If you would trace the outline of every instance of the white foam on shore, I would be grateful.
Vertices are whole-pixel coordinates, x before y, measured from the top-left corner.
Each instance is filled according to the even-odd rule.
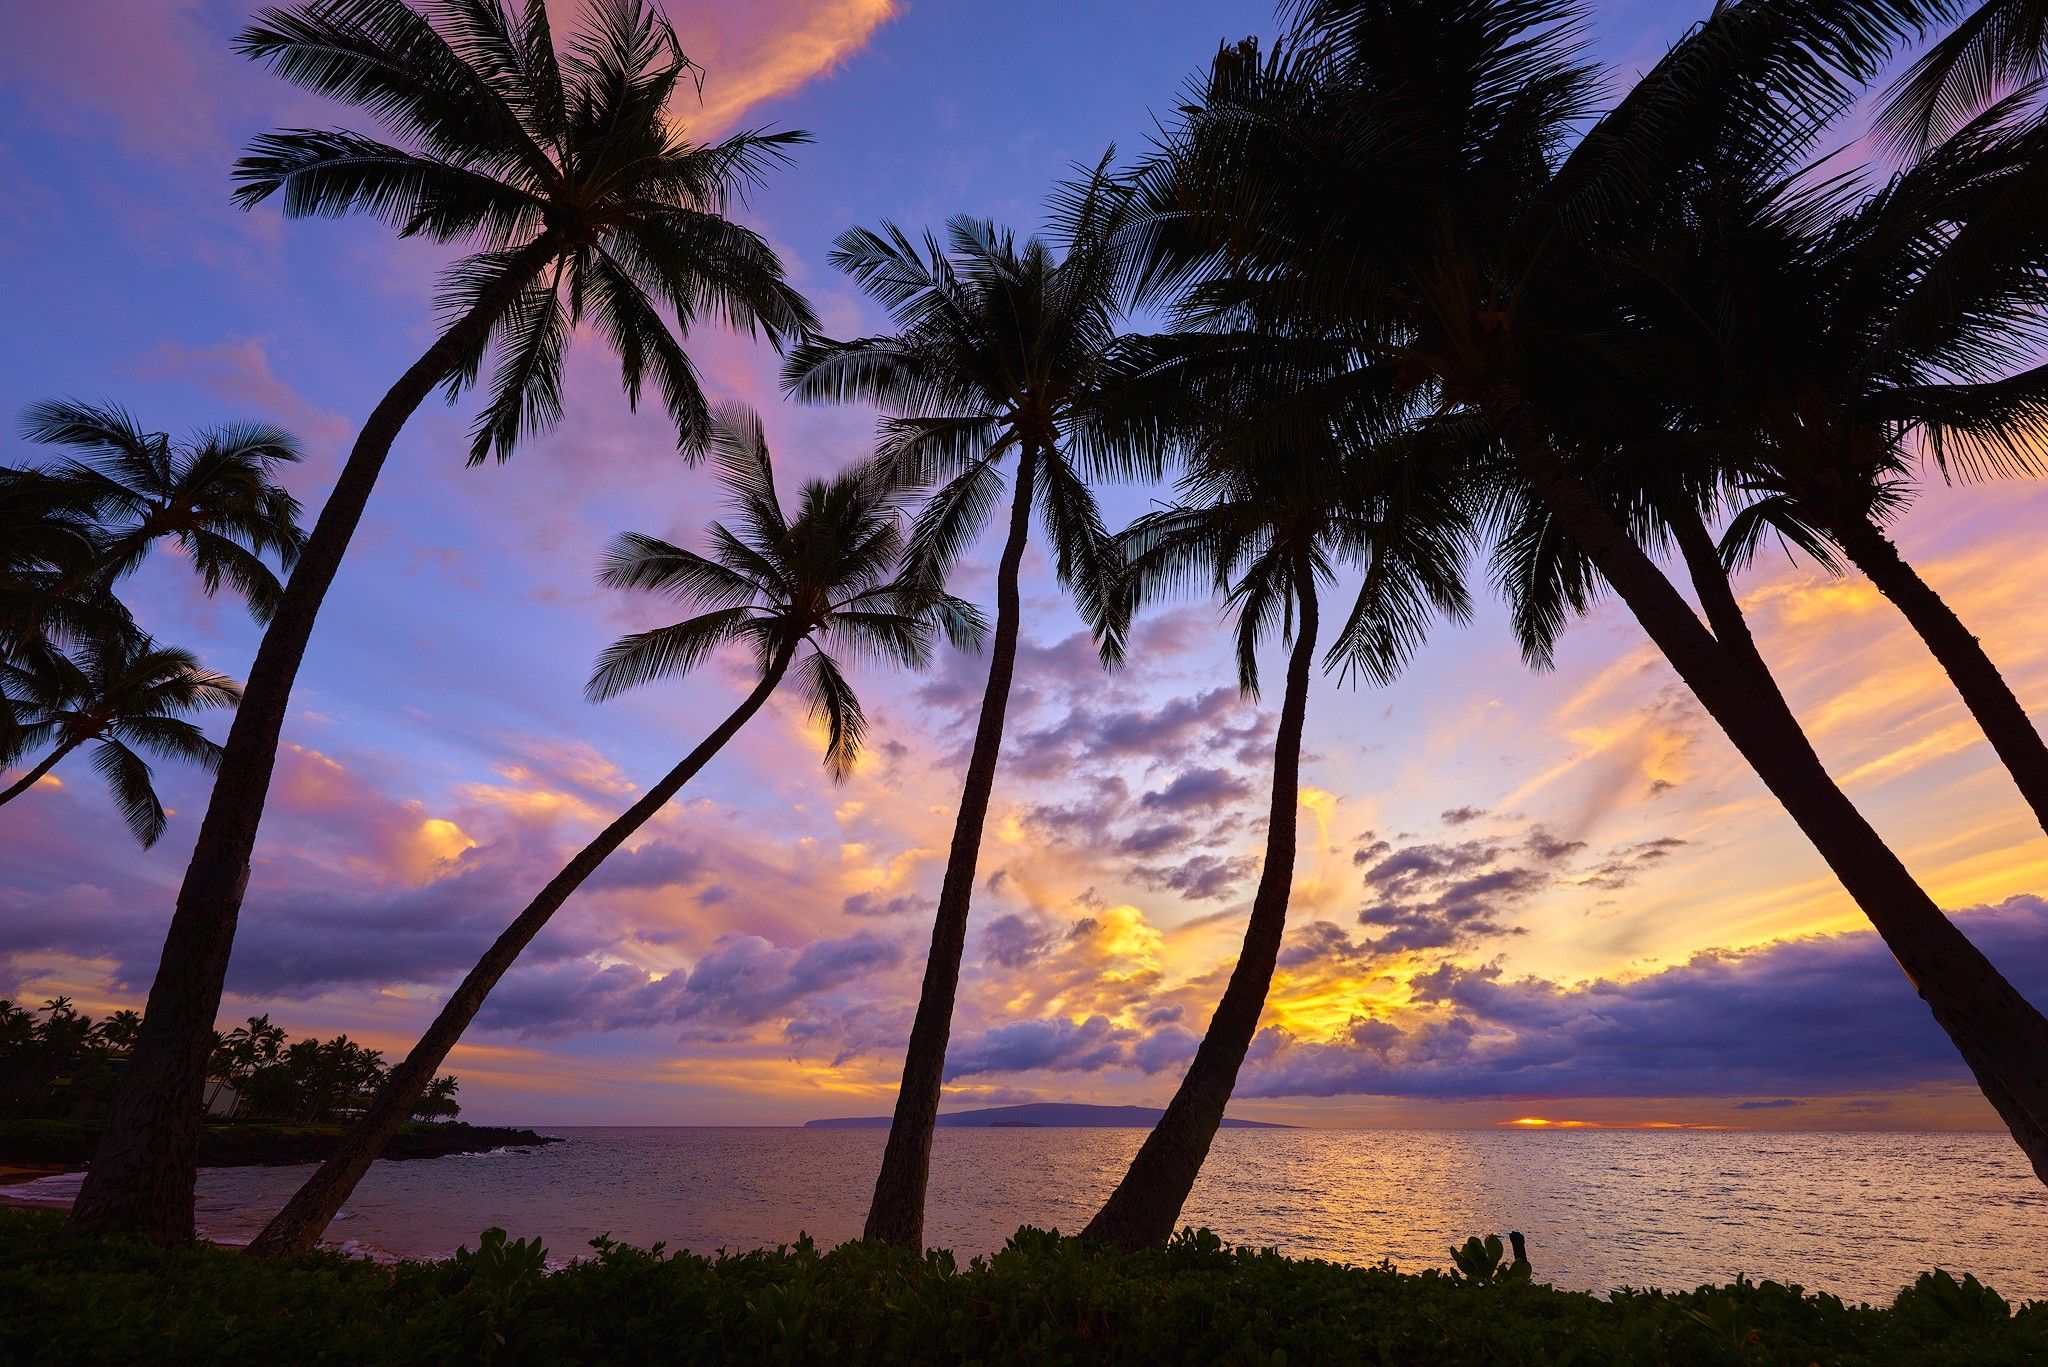
[[[18,1205],[55,1208],[68,1208],[75,1199],[84,1179],[84,1172],[50,1174],[25,1183],[0,1187],[0,1201]]]

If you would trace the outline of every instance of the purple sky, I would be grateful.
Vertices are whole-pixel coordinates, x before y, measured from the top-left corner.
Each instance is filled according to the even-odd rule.
[[[1606,606],[1572,630],[1553,673],[1531,675],[1490,602],[1469,628],[1444,631],[1395,687],[1315,690],[1291,944],[1241,1093],[1243,1113],[1312,1124],[1488,1124],[1519,1116],[1747,1124],[1982,1125],[1990,1122],[1938,1032],[1820,864],[1622,614]],[[324,616],[297,693],[224,1010],[402,1051],[473,956],[575,846],[698,738],[746,683],[741,660],[598,707],[580,697],[595,652],[655,610],[593,585],[600,547],[628,528],[689,540],[716,509],[709,474],[680,466],[659,413],[628,414],[600,341],[578,337],[563,426],[500,468],[462,467],[468,407],[424,409],[405,432]],[[922,679],[862,674],[877,744],[859,774],[835,789],[799,707],[775,705],[545,932],[452,1060],[473,1117],[525,1121],[757,1123],[888,1109],[983,662],[954,656]],[[232,56],[242,5],[201,0],[11,6],[0,19],[0,411],[54,396],[119,399],[159,429],[260,417],[298,430],[314,454],[293,482],[315,504],[361,416],[430,338],[432,279],[446,254],[364,222],[294,222],[230,207],[226,171],[241,143],[270,127],[350,120]],[[1192,602],[1149,617],[1128,670],[1108,678],[1036,555],[1026,588],[1027,640],[987,844],[951,1065],[953,1100],[1164,1100],[1226,975],[1255,872],[1271,715],[1237,696],[1213,606]],[[672,7],[688,48],[709,70],[697,127],[801,126],[817,138],[749,209],[837,335],[881,324],[824,259],[838,231],[890,217],[915,230],[965,211],[1031,228],[1047,185],[1112,142],[1132,153],[1219,40],[1272,28],[1263,4],[757,0]],[[2048,848],[1953,695],[1873,591],[1776,559],[1740,585],[1763,642],[1827,760],[1930,887],[2037,1001],[2048,987]],[[90,771],[69,768],[0,813],[0,996],[74,995],[91,1010],[140,1000],[204,797],[200,775],[163,773],[173,824],[157,849],[137,851]],[[2048,697],[2043,491],[2007,486],[1931,493],[1900,528],[1906,550],[1981,634],[2026,700]],[[785,486],[865,454],[872,414],[779,406],[772,354],[708,329],[689,342],[713,389],[763,408]],[[245,669],[255,632],[232,603],[205,601],[166,555],[131,582],[145,624],[231,673]],[[1701,6],[1619,1],[1598,6],[1597,54],[1623,71],[1646,64]],[[967,562],[959,591],[987,598],[988,548]],[[1143,508],[1154,490],[1108,492],[1113,523]]]

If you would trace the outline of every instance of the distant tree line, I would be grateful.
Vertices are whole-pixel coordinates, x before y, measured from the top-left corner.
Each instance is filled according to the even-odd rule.
[[[365,1048],[343,1034],[324,1041],[310,1037],[288,1042],[285,1029],[258,1015],[225,1033],[215,1032],[207,1064],[209,1109],[217,1116],[239,1120],[315,1124],[350,1121],[363,1112],[390,1071],[379,1050]],[[98,1020],[79,1011],[68,998],[58,997],[33,1010],[0,998],[0,1119],[89,1119],[103,1116],[129,1057],[141,1023],[139,1012],[119,1009]],[[449,1074],[434,1077],[412,1110],[413,1119],[450,1120],[459,1115],[458,1080]]]

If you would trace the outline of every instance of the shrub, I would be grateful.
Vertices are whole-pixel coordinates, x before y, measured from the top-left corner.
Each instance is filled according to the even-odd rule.
[[[1622,1290],[1605,1299],[1501,1276],[1353,1267],[1227,1246],[1206,1231],[1186,1231],[1164,1250],[1125,1256],[1028,1228],[992,1257],[970,1261],[856,1244],[822,1252],[808,1238],[778,1249],[705,1257],[596,1240],[589,1255],[550,1272],[546,1249],[494,1229],[447,1261],[392,1265],[325,1253],[274,1265],[210,1247],[163,1250],[135,1242],[60,1238],[53,1215],[0,1211],[0,1361],[83,1363],[148,1361],[393,1363],[724,1362],[1244,1363],[1787,1364],[1915,1362],[1981,1364],[2048,1362],[2048,1303],[2012,1309],[1973,1278],[1926,1274],[1889,1307],[1854,1306],[1786,1284],[1744,1281],[1682,1293]]]

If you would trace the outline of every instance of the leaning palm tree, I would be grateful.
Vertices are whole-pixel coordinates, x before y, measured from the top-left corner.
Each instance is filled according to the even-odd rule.
[[[1363,573],[1354,606],[1328,653],[1331,661],[1378,684],[1392,681],[1436,615],[1462,620],[1470,614],[1461,566],[1472,541],[1473,522],[1457,482],[1443,479],[1449,462],[1417,458],[1428,441],[1417,434],[1350,447],[1333,425],[1290,419],[1276,428],[1232,414],[1223,430],[1199,444],[1180,488],[1187,502],[1142,517],[1117,538],[1119,565],[1105,633],[1117,655],[1134,607],[1161,594],[1209,583],[1235,618],[1239,686],[1250,697],[1259,693],[1258,650],[1269,637],[1291,644],[1277,725],[1263,867],[1229,982],[1181,1084],[1119,1183],[1081,1236],[1130,1249],[1163,1244],[1172,1233],[1213,1140],[1267,1000],[1286,925],[1296,853],[1301,740],[1318,641],[1322,591],[1341,569]],[[1257,403],[1257,394],[1239,393],[1240,404]]]
[[[847,341],[811,340],[790,353],[785,386],[801,400],[873,402],[886,412],[882,460],[917,482],[938,482],[919,514],[907,548],[911,569],[937,582],[990,521],[1003,496],[1004,467],[1014,458],[1005,538],[996,575],[997,610],[990,665],[934,920],[933,936],[885,1153],[865,1227],[866,1238],[921,1248],[930,1155],[978,856],[998,762],[1021,625],[1019,578],[1035,505],[1051,542],[1058,576],[1086,598],[1103,584],[1105,534],[1087,477],[1146,467],[1154,449],[1143,424],[1127,425],[1116,396],[1124,378],[1117,327],[1124,197],[1099,170],[1060,202],[1058,247],[1036,238],[1022,244],[990,222],[958,216],[949,223],[949,248],[928,233],[920,245],[892,225],[842,234],[831,258],[891,313],[897,333]]]
[[[2048,3],[2043,0],[1983,0],[1946,35],[1922,54],[1891,88],[1875,122],[1878,135],[1895,150],[1908,154],[1927,150],[2000,99],[2048,76]]]
[[[20,701],[20,748],[25,752],[47,744],[48,748],[16,781],[0,790],[0,805],[21,796],[71,754],[90,745],[92,764],[108,784],[130,830],[145,848],[154,844],[166,826],[166,814],[153,786],[153,772],[144,754],[192,762],[212,770],[219,762],[220,748],[186,717],[194,711],[235,705],[241,689],[228,677],[203,669],[190,651],[157,645],[141,632],[128,631],[86,641],[71,655],[57,655],[24,672]]]
[[[458,394],[497,356],[487,399],[473,429],[471,459],[501,458],[561,415],[561,360],[572,327],[586,315],[618,354],[628,400],[657,385],[686,454],[706,439],[708,408],[679,337],[703,314],[781,344],[814,321],[765,240],[727,217],[727,209],[804,135],[746,132],[706,146],[687,141],[667,108],[695,71],[652,0],[593,0],[577,38],[558,51],[544,0],[433,0],[430,17],[400,0],[318,0],[262,11],[237,46],[293,83],[363,109],[390,128],[395,141],[348,130],[291,130],[260,136],[234,169],[245,208],[279,195],[289,217],[369,213],[408,235],[475,248],[445,275],[442,330],[368,416],[319,515],[256,654],[149,994],[142,1037],[111,1109],[106,1132],[71,1215],[70,1228],[189,1240],[204,1062],[293,683],[324,601],[399,430],[437,385]]]
[[[210,596],[226,582],[247,602],[254,617],[265,622],[274,610],[283,587],[264,557],[268,556],[289,572],[304,542],[297,500],[274,480],[279,468],[303,458],[295,438],[278,428],[252,422],[202,430],[187,442],[173,442],[167,434],[147,432],[120,406],[54,400],[32,406],[23,417],[23,433],[32,441],[68,449],[69,457],[38,468],[64,502],[93,523],[99,544],[75,591],[110,586],[136,569],[158,539],[176,539]]]
[[[655,538],[631,533],[617,540],[600,577],[608,587],[656,591],[705,611],[684,621],[621,638],[604,652],[587,690],[598,701],[658,679],[687,674],[729,644],[748,649],[759,672],[756,684],[727,718],[644,795],[577,853],[494,942],[405,1060],[390,1072],[368,1108],[337,1149],[250,1245],[252,1254],[290,1255],[310,1249],[399,1126],[413,1114],[445,1059],[505,972],[563,904],[606,858],[658,813],[764,705],[790,672],[827,736],[825,764],[836,781],[851,771],[866,737],[865,715],[835,656],[882,658],[913,669],[927,662],[938,633],[964,648],[978,644],[983,625],[972,606],[895,575],[903,548],[895,492],[872,467],[805,485],[794,517],[786,519],[774,488],[769,455],[757,417],[734,408],[714,425],[714,455],[731,497],[735,525],[712,524],[708,557]]]
[[[1692,422],[1723,444],[1722,469],[1733,507],[1724,550],[1737,567],[1772,533],[1833,569],[1853,564],[1898,608],[1950,678],[2044,829],[2048,829],[2048,745],[1979,639],[1900,552],[1886,529],[1909,506],[1925,468],[1954,479],[2040,474],[2048,427],[2048,367],[2038,363],[2048,318],[2048,125],[2015,122],[2013,104],[1991,108],[1911,165],[1875,186],[1812,172],[1755,183],[1742,174],[1702,177],[1662,248],[1632,262],[1645,286],[1637,315],[1675,341],[1671,391]]]
[[[1603,398],[1621,393],[1637,330],[1614,302],[1612,260],[1669,211],[1704,163],[1738,157],[1760,162],[1803,154],[1877,70],[1896,42],[1940,13],[1934,0],[1737,0],[1720,6],[1605,113],[1592,118],[1598,81],[1575,57],[1583,7],[1568,0],[1302,0],[1289,38],[1272,53],[1230,52],[1145,173],[1146,197],[1170,252],[1149,278],[1193,285],[1184,309],[1198,317],[1246,311],[1303,334],[1344,337],[1364,354],[1399,365],[1438,405],[1484,419],[1502,443],[1504,497],[1539,509],[1551,534],[1574,548],[1624,604],[1866,913],[2038,1171],[2048,1180],[2048,1021],[1947,918],[1826,771],[1796,719],[1738,641],[1699,618],[1607,495],[1598,466],[1617,451]]]

